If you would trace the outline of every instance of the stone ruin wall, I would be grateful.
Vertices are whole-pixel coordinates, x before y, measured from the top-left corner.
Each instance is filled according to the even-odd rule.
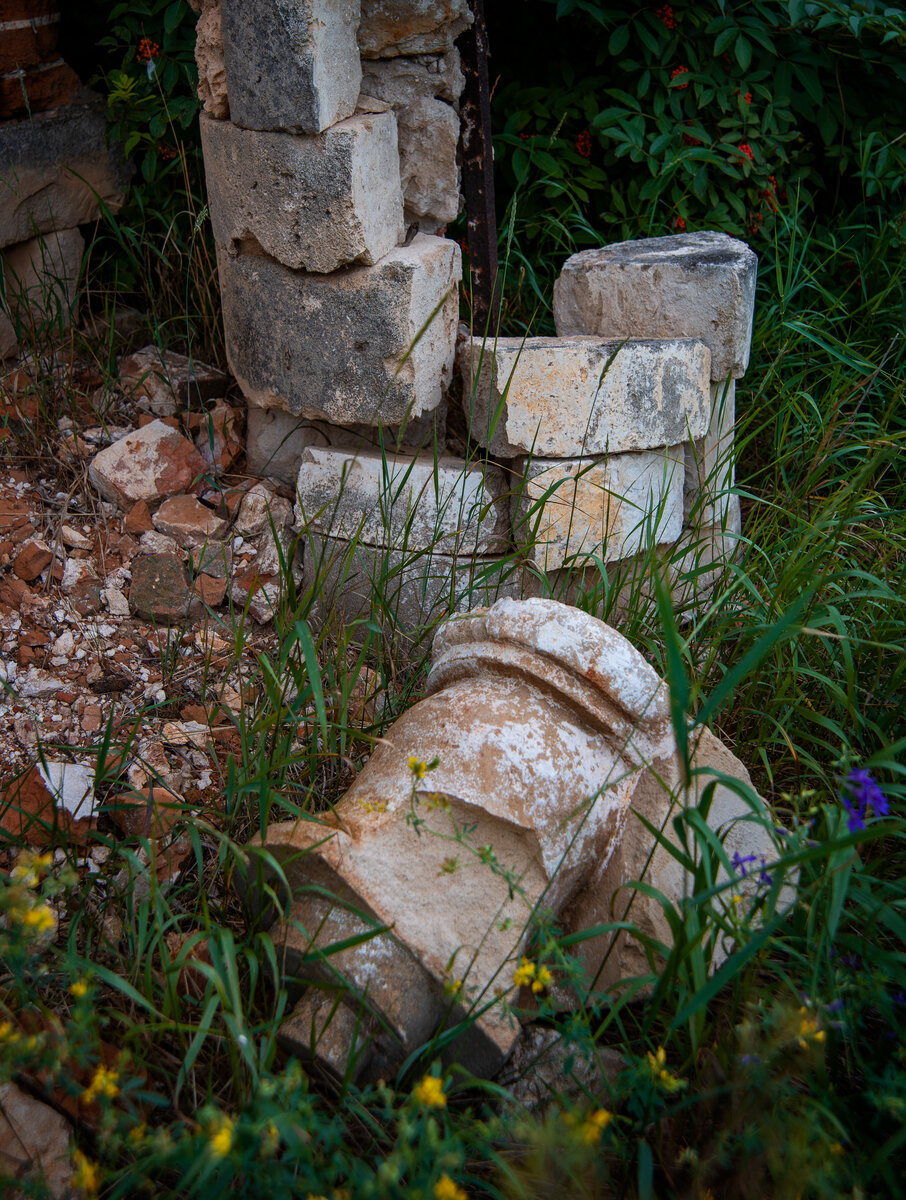
[[[557,338],[482,340],[458,324],[459,245],[442,235],[460,210],[457,105],[464,82],[455,40],[472,19],[466,0],[301,0],[293,3],[203,0],[198,37],[202,130],[211,218],[217,246],[228,359],[249,406],[248,467],[297,484],[299,513],[308,529],[307,574],[339,561],[336,580],[348,600],[357,573],[369,577],[401,538],[410,554],[430,551],[433,588],[421,583],[418,618],[453,585],[465,608],[494,598],[478,585],[500,557],[521,545],[530,568],[555,575],[592,553],[607,563],[626,561],[653,543],[670,546],[692,530],[692,560],[702,568],[730,552],[740,521],[730,465],[736,381],[748,364],[757,259],[743,243],[716,233],[626,243],[576,255],[567,262],[554,292]],[[412,515],[398,528],[378,515],[388,486],[380,444],[397,449],[389,468]]]
[[[18,352],[20,330],[62,333],[72,321],[76,287],[85,245],[79,226],[98,219],[101,201],[113,212],[119,207],[124,176],[118,153],[106,148],[104,106],[100,98],[86,89],[59,53],[60,0],[0,0],[0,361]]]

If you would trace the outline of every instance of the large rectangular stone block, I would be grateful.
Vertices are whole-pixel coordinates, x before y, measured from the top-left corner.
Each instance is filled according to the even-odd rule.
[[[396,426],[375,426],[360,424],[348,426],[335,426],[323,421],[311,422],[276,409],[262,409],[252,406],[247,410],[246,459],[248,470],[251,474],[276,478],[295,485],[305,450],[311,446],[331,446],[353,451],[382,448],[392,451],[434,450],[445,445],[446,403],[424,416]]]
[[[520,576],[512,557],[449,556],[430,552],[410,553],[352,543],[312,533],[305,539],[303,588],[315,589],[318,599],[316,614],[323,620],[332,614],[346,625],[355,619],[372,617],[390,638],[395,633],[410,635],[433,625],[450,614],[493,604],[499,597],[519,595]],[[411,637],[406,637],[405,645],[415,648]]]
[[[588,337],[563,338],[499,338],[495,341],[470,338],[463,345],[461,355],[467,418],[471,404],[470,436],[502,457],[531,453],[541,457],[568,458],[640,450],[675,444],[706,434],[710,417],[709,352],[701,342],[689,340],[608,342]]]
[[[683,509],[684,456],[682,445],[649,452],[610,455],[598,461],[588,459],[571,461],[534,459],[520,461],[525,483],[514,499],[514,536],[517,547],[528,546],[528,559],[546,571],[555,571],[570,563],[576,566],[591,556],[605,562],[629,557],[648,546],[675,541],[682,531]]]
[[[687,522],[703,527],[721,524],[730,505],[735,478],[734,431],[735,425],[735,380],[730,379],[712,384],[711,393],[712,418],[708,433],[703,437],[685,445],[685,479],[684,512]]]
[[[604,338],[698,338],[711,350],[711,379],[743,376],[749,360],[758,258],[745,243],[720,232],[703,232],[624,242],[578,253],[568,258],[554,287],[554,314],[557,332],[560,336],[593,335]]]
[[[227,86],[231,121],[246,128],[265,130],[283,129],[317,133],[353,114],[360,88],[361,68],[356,38],[360,17],[359,0],[223,0],[222,26]]]
[[[96,219],[100,212],[99,200],[115,213],[122,203],[122,189],[129,174],[120,159],[119,147],[107,148],[103,102],[95,101],[70,105],[47,113],[35,114],[31,119],[0,124],[0,247],[17,244],[56,229],[67,230]]]
[[[84,250],[84,239],[77,228],[50,233],[4,249],[0,255],[0,359],[17,352],[19,330],[29,341],[61,334],[70,327],[75,294]]]
[[[397,425],[438,407],[451,377],[458,317],[458,284],[461,277],[461,253],[455,241],[420,234],[407,246],[397,247],[372,267],[351,267],[326,276],[295,272],[270,258],[246,254],[233,257],[221,249],[218,253],[227,352],[233,374],[251,403],[263,408],[276,407],[298,416],[344,424]]]
[[[472,23],[473,17],[467,0],[361,0],[361,20],[358,31],[358,44],[363,58],[386,58],[403,55],[419,55],[445,49]]]
[[[371,266],[403,240],[404,229],[396,119],[390,112],[358,113],[315,136],[242,129],[230,122],[200,117],[212,228],[217,243],[228,247],[254,237],[264,252],[290,268],[326,274],[355,261]]]
[[[510,532],[508,482],[499,468],[426,453],[411,456],[384,454],[376,450],[351,451],[342,449],[310,447],[304,452],[296,486],[302,523],[323,534],[380,547],[432,550],[445,554],[500,554],[508,548]]]

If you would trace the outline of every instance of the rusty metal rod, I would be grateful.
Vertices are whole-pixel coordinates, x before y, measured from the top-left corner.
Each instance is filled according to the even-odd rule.
[[[498,273],[497,240],[488,64],[488,43],[483,0],[469,0],[475,21],[458,39],[465,82],[461,103],[462,157],[462,181],[466,209],[472,300],[473,329],[477,336],[487,330],[496,334],[499,322],[500,304]]]

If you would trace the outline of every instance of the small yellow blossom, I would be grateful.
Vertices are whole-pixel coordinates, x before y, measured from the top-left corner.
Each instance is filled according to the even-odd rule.
[[[280,1139],[279,1131],[276,1125],[273,1121],[269,1121],[265,1127],[262,1144],[262,1152],[268,1155],[274,1154],[279,1147]]]
[[[445,995],[450,996],[456,996],[463,990],[463,979],[448,976],[445,981],[444,988]]]
[[[77,999],[81,999],[85,997],[88,991],[88,986],[86,982],[82,980],[76,980],[69,986],[69,992]]]
[[[18,1032],[14,1030],[12,1023],[8,1021],[4,1021],[0,1023],[0,1044],[6,1041],[12,1042],[18,1039]]]
[[[822,1044],[826,1038],[825,1030],[819,1029],[817,1018],[805,1016],[806,1011],[804,1007],[799,1010],[801,1018],[797,1041],[801,1049],[808,1049],[809,1040]]]
[[[426,763],[418,759],[414,756],[409,756],[408,761],[409,770],[417,781],[423,781],[427,775],[428,767]]]
[[[548,989],[552,981],[552,977],[551,972],[543,965],[538,968],[536,976],[531,985],[531,989],[534,994],[538,994]]]
[[[434,1192],[435,1200],[467,1200],[467,1193],[461,1188],[446,1174],[443,1174],[434,1187]]]
[[[228,1156],[233,1144],[233,1122],[229,1117],[223,1116],[212,1132],[210,1143],[211,1152],[215,1157],[222,1158]]]
[[[50,906],[42,903],[28,909],[23,910],[19,909],[11,910],[11,915],[18,919],[27,928],[32,929],[39,935],[55,929],[57,918]]]
[[[143,1141],[147,1132],[147,1126],[145,1122],[140,1122],[138,1125],[133,1127],[128,1133],[127,1138],[130,1143],[137,1145]]]
[[[515,972],[513,980],[515,987],[527,986],[534,979],[536,972],[536,966],[532,961],[524,956]]]
[[[48,854],[41,855],[23,854],[11,873],[11,878],[14,883],[20,883],[29,888],[37,886],[52,863],[52,855]]]
[[[80,1150],[76,1149],[74,1155],[75,1169],[72,1176],[72,1180],[74,1187],[90,1200],[97,1195],[100,1183],[100,1176],[98,1166],[84,1155]]]
[[[600,1139],[602,1133],[612,1119],[612,1113],[605,1109],[597,1109],[588,1116],[581,1126],[580,1133],[582,1140],[589,1145],[596,1144]]]
[[[91,1082],[81,1095],[84,1103],[91,1103],[101,1095],[111,1100],[119,1093],[118,1081],[118,1072],[114,1069],[109,1069],[100,1064],[96,1070]]]
[[[365,813],[381,813],[387,810],[387,804],[386,800],[376,799],[361,799],[358,803]]]
[[[442,1108],[446,1106],[447,1100],[443,1090],[443,1079],[436,1077],[427,1074],[416,1086],[413,1093],[416,1100],[427,1107],[438,1107]]]
[[[670,1092],[678,1090],[686,1085],[666,1069],[666,1053],[664,1047],[659,1047],[655,1055],[648,1051],[647,1056],[650,1070],[657,1084],[666,1091]]]

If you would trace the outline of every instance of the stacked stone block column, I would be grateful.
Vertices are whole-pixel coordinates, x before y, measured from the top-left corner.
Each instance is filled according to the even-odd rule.
[[[528,568],[522,585],[510,574],[508,590],[590,565],[607,566],[701,535],[718,558],[740,526],[732,472],[735,386],[749,359],[756,260],[745,244],[711,232],[625,243],[575,255],[565,265],[554,294],[556,338],[458,338],[469,460],[446,455],[445,416],[457,337],[460,249],[438,233],[460,211],[457,104],[463,81],[454,40],[471,18],[466,0],[306,0],[300,3],[205,0],[199,27],[199,65],[205,108],[202,131],[230,366],[249,402],[248,453],[251,469],[297,481],[299,522],[309,540],[308,582],[333,580],[335,596],[350,616],[369,608],[369,596],[397,582],[397,619],[411,627],[491,597],[508,560]],[[474,492],[482,497],[484,537],[447,529],[438,514],[450,498]]]

